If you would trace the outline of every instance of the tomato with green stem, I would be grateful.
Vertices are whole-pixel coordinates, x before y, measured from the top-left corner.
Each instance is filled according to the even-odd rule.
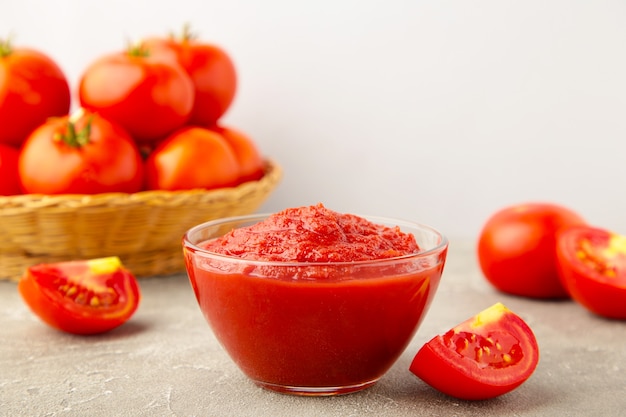
[[[125,128],[136,141],[143,143],[152,143],[161,139],[187,123],[191,115],[194,101],[194,86],[189,76],[182,67],[172,60],[166,60],[151,55],[147,49],[139,45],[122,52],[104,55],[89,65],[80,78],[78,93],[81,107],[98,113]]]
[[[69,261],[35,265],[27,268],[18,285],[18,289],[24,301],[34,313],[45,323],[56,329],[70,333],[84,335],[101,333],[112,330],[128,321],[138,308],[141,296],[140,290],[135,276],[125,268],[117,256],[97,259]]]
[[[563,206],[550,203],[528,203],[509,206],[494,213],[487,221],[480,232],[477,247],[477,255],[481,269],[485,277],[495,288],[504,293],[536,299],[567,298],[568,294],[559,278],[556,262],[556,235],[559,230],[569,226],[586,224],[585,220],[577,213]]]
[[[68,81],[62,70],[51,57],[35,49],[12,47],[10,40],[0,40],[0,143],[18,147],[22,144],[31,131],[51,117],[62,116],[69,112],[71,99]]]
[[[418,351],[410,366],[410,371],[432,387],[450,396],[465,400],[485,400],[505,394],[515,389],[527,380],[535,370],[539,360],[539,349],[535,335],[524,320],[500,303],[497,303],[446,332],[433,338]]]
[[[18,162],[19,152],[16,148],[0,143],[0,194],[5,196],[16,195],[21,193],[18,171]]]
[[[97,114],[80,109],[71,116],[50,119],[30,134],[22,148],[18,161],[18,170],[23,192],[35,194],[92,194],[112,192],[134,193],[141,190],[143,183],[143,160],[136,144],[128,133],[120,126]]]
[[[237,89],[237,72],[233,60],[225,50],[217,45],[202,41],[185,26],[181,36],[159,37],[153,37],[145,40],[141,43],[152,55],[159,56],[173,57],[182,66],[192,79],[195,91],[195,99],[190,124],[208,127],[214,125],[226,112],[230,107],[234,99]]]
[[[626,320],[626,237],[608,230],[596,227],[586,226],[579,226],[562,230],[557,237],[557,257],[560,277],[563,284],[573,299],[590,311],[600,316],[613,319]]]

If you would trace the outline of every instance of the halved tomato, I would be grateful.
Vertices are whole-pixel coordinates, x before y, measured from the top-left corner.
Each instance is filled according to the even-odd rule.
[[[419,350],[410,366],[410,371],[432,387],[450,396],[466,400],[483,400],[502,395],[515,389],[529,378],[536,368],[539,358],[539,348],[535,337],[529,326],[517,315],[499,302],[441,335],[434,337]]]
[[[567,228],[557,235],[557,258],[560,278],[573,299],[592,312],[601,316],[614,319],[626,319],[626,236],[621,235],[601,228],[585,226]]]
[[[36,265],[28,268],[18,285],[19,292],[32,311],[50,326],[63,331],[76,334],[94,334],[106,332],[123,324],[135,313],[140,300],[140,292],[136,279],[132,273],[125,268],[117,256],[97,259],[72,261]]]

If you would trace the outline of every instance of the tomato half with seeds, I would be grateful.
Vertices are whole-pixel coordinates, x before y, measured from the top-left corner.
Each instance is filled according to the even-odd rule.
[[[566,229],[559,233],[557,239],[557,258],[561,280],[573,299],[592,312],[603,317],[615,319],[626,319],[626,236],[621,235],[602,228],[588,226],[586,227],[574,227]]]
[[[124,267],[118,257],[107,257],[97,259],[70,261],[37,265],[28,267],[18,285],[18,289],[23,299],[33,312],[43,321],[52,327],[65,332],[84,335],[102,333],[113,329],[125,323],[136,311],[141,297],[139,287],[134,275]]]
[[[539,348],[534,334],[525,321],[502,304],[497,303],[441,335],[434,337],[419,350],[410,366],[410,371],[432,387],[450,396],[465,400],[483,400],[493,398],[508,393],[526,381],[535,370],[539,359]]]

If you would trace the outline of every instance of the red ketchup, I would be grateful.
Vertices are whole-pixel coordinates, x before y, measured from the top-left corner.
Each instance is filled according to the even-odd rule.
[[[319,205],[286,209],[250,226],[235,228],[222,236],[199,244],[195,251],[186,246],[186,259],[189,276],[201,309],[219,341],[244,373],[261,386],[279,391],[314,395],[352,392],[374,384],[396,361],[413,337],[434,295],[442,273],[447,245],[425,257],[412,233],[406,233],[396,226],[385,226],[355,215],[338,213]]]

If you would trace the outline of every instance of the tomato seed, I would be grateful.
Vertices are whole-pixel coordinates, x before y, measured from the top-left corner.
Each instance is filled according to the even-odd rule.
[[[444,340],[447,346],[453,349],[459,354],[473,359],[482,366],[488,366],[496,368],[501,368],[513,365],[521,360],[523,356],[519,346],[519,342],[515,339],[503,334],[491,333],[486,337],[468,332],[458,332],[450,331],[444,335]]]
[[[106,288],[104,292],[99,294],[89,289],[79,286],[69,284],[67,280],[58,280],[56,283],[58,291],[68,298],[78,304],[85,305],[96,308],[103,307],[109,307],[116,304],[119,297],[113,288]]]

